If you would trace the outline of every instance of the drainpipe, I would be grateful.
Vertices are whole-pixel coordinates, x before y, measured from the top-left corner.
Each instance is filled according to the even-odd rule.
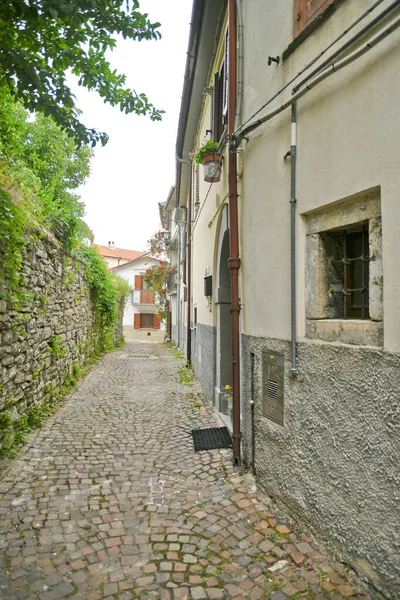
[[[291,163],[291,196],[290,200],[291,212],[291,297],[291,372],[292,376],[297,376],[297,367],[296,363],[297,355],[297,341],[296,337],[297,333],[296,318],[296,236],[296,223],[295,219],[296,215],[296,166],[297,150],[296,131],[297,127],[296,108],[296,101],[291,106],[291,147],[290,151]]]
[[[187,344],[186,353],[187,363],[191,364],[191,330],[190,326],[191,308],[191,275],[192,239],[191,231],[192,227],[192,160],[186,160],[176,157],[177,162],[185,164],[189,167],[189,188],[187,214]]]
[[[236,0],[237,14],[238,28],[237,53],[238,51],[237,62],[238,66],[237,77],[237,105],[236,110],[235,131],[242,125],[242,115],[244,91],[244,48],[243,35],[244,27],[243,23],[242,4],[241,5],[242,0]]]
[[[182,225],[178,224],[178,273],[177,272],[178,277],[176,303],[176,328],[177,326],[176,335],[177,339],[176,340],[177,346],[180,347],[180,298],[181,276],[181,226]]]
[[[240,266],[239,249],[238,220],[237,166],[237,157],[232,144],[235,127],[237,87],[236,5],[235,0],[229,0],[228,11],[228,55],[229,59],[228,68],[228,133],[230,146],[228,156],[228,185],[229,207],[230,249],[230,257],[228,261],[231,274],[231,312],[232,334],[232,369],[233,391],[233,432],[232,436],[233,448],[233,462],[237,467],[241,463],[240,398],[240,367],[239,344],[239,316],[240,312],[239,295],[239,270]]]

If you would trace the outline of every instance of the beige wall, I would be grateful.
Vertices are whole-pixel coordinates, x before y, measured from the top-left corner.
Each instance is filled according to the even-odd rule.
[[[377,186],[381,187],[384,282],[384,348],[400,352],[400,283],[398,258],[400,254],[400,222],[398,144],[400,124],[398,106],[400,90],[399,65],[400,33],[398,29],[384,41],[357,61],[319,85],[298,101],[298,138],[297,209],[298,215]],[[282,159],[290,147],[290,109],[251,133],[249,142],[244,144],[243,190],[241,200],[241,241],[243,301],[242,324],[245,333],[287,339],[290,335],[290,159]],[[342,3],[333,15],[304,41],[282,65],[266,67],[268,54],[281,55],[291,38],[291,2],[269,3],[272,11],[266,10],[264,0],[245,3],[245,23],[251,24],[252,35],[245,35],[245,119],[318,53],[373,2],[356,0]],[[302,218],[297,216],[298,252],[297,268],[299,333],[304,335],[304,254],[305,232]],[[290,97],[290,89],[282,95],[282,100]],[[389,3],[384,3],[377,13]]]

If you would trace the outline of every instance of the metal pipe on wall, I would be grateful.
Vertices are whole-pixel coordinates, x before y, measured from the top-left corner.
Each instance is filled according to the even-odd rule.
[[[238,28],[238,38],[237,43],[238,53],[237,62],[238,66],[237,79],[237,102],[235,122],[235,131],[241,126],[242,122],[243,99],[244,95],[244,46],[243,37],[244,27],[241,0],[236,0]]]
[[[291,373],[293,376],[297,375],[297,331],[296,314],[297,310],[296,299],[296,201],[296,170],[297,148],[297,126],[296,103],[292,103],[291,122],[291,146],[290,150],[291,164],[291,195],[290,199],[291,215],[290,238],[291,236],[291,363]]]
[[[228,191],[229,203],[230,255],[228,260],[231,276],[231,313],[232,335],[232,371],[233,393],[233,431],[232,435],[233,455],[233,461],[235,465],[240,465],[241,459],[240,403],[240,345],[239,316],[240,312],[239,295],[239,277],[238,272],[240,267],[239,248],[238,219],[237,165],[235,149],[230,147],[228,155]],[[237,51],[236,18],[236,0],[229,0],[228,11],[228,128],[229,141],[231,144],[235,126],[237,90]]]
[[[182,249],[181,230],[181,226],[179,222],[178,227],[178,276],[177,291],[176,314],[177,338],[176,342],[178,347],[180,347],[180,314],[181,310],[180,303],[181,274],[181,257]]]
[[[190,325],[191,307],[191,274],[192,238],[192,160],[186,160],[176,157],[176,159],[179,163],[186,164],[189,168],[189,178],[188,185],[189,191],[188,195],[187,218],[186,222],[187,236],[187,278],[186,282],[187,288],[187,319],[186,354],[187,362],[191,363],[191,329]]]
[[[243,129],[238,135],[236,139],[236,144],[248,134],[256,129],[261,125],[285,110],[321,82],[338,71],[355,61],[378,44],[400,26],[400,17],[396,17],[392,22],[382,29],[359,48],[342,59],[326,68],[307,83],[307,85],[295,93],[290,99],[262,117]]]
[[[400,0],[396,0],[385,9],[364,27],[353,36],[315,69],[309,73],[306,77],[293,87],[292,94],[294,94],[304,85],[335,59],[344,52],[374,27],[396,8],[400,7]],[[369,10],[372,11],[373,7]]]

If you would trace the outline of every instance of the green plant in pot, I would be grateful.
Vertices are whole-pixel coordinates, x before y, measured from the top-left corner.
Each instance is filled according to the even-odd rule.
[[[211,183],[220,181],[221,169],[221,161],[222,157],[219,151],[219,144],[211,138],[206,144],[202,146],[194,156],[195,163],[203,164],[204,170],[204,180]]]

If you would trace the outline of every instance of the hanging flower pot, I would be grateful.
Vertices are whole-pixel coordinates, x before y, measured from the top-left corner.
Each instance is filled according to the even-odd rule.
[[[204,170],[204,180],[207,182],[212,183],[220,181],[222,156],[220,152],[218,152],[219,144],[213,140],[211,138],[205,145],[201,147],[194,157],[195,161],[199,164],[203,164]]]
[[[204,180],[211,183],[220,181],[221,173],[221,154],[218,152],[214,152],[203,155],[203,159],[204,175]]]

